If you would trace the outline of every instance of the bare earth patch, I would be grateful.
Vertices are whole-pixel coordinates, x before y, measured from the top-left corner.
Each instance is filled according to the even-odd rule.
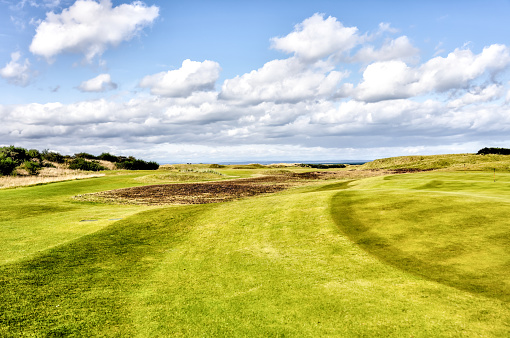
[[[81,201],[101,202],[106,203],[152,205],[179,204],[200,204],[221,202],[246,197],[277,192],[296,185],[316,180],[341,179],[348,179],[382,175],[389,172],[381,171],[349,171],[333,172],[316,171],[318,172],[290,173],[278,175],[269,175],[246,179],[229,180],[209,182],[168,184],[151,185],[113,190],[96,193],[75,196],[74,198]]]

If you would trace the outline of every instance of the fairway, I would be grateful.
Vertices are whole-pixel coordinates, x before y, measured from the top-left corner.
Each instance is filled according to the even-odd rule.
[[[0,191],[1,200],[32,207],[23,214],[14,214],[15,204],[2,203],[0,209],[3,244],[0,269],[0,336],[65,336],[152,337],[157,336],[312,337],[335,336],[450,337],[465,336],[507,337],[510,333],[508,223],[506,219],[510,205],[509,174],[501,174],[495,183],[489,173],[420,173],[338,181],[318,181],[279,192],[231,201],[200,205],[156,206],[105,204],[72,200],[74,195],[140,185],[140,173],[52,184]],[[98,222],[78,222],[85,217],[97,217]],[[21,241],[34,244],[36,249],[21,245]]]

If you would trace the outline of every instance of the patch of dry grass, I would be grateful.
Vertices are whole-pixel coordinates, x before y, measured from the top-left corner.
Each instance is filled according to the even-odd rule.
[[[94,177],[104,176],[104,173],[89,172],[60,168],[43,168],[38,176],[19,175],[17,176],[4,176],[0,177],[0,189],[5,188],[12,188],[16,187],[43,184],[54,182],[87,178]]]

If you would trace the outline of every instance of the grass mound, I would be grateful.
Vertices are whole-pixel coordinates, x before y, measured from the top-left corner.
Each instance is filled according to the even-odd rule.
[[[444,169],[455,171],[463,170],[474,171],[489,171],[495,169],[499,171],[510,171],[510,156],[506,155],[498,155],[490,154],[486,155],[464,154],[450,154],[448,155],[410,156],[393,157],[375,160],[371,162],[366,163],[359,168],[364,169],[406,169],[410,171],[420,171]]]

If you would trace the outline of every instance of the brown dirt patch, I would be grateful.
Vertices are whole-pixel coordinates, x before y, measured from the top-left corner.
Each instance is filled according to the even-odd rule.
[[[359,171],[355,172],[345,171],[338,172],[322,171],[294,173],[288,173],[277,175],[270,175],[252,178],[198,183],[184,183],[151,185],[120,189],[96,193],[75,196],[76,200],[86,201],[123,204],[157,205],[174,204],[200,204],[221,202],[246,197],[277,192],[299,184],[317,180],[340,179],[348,179],[383,175],[383,171]]]

